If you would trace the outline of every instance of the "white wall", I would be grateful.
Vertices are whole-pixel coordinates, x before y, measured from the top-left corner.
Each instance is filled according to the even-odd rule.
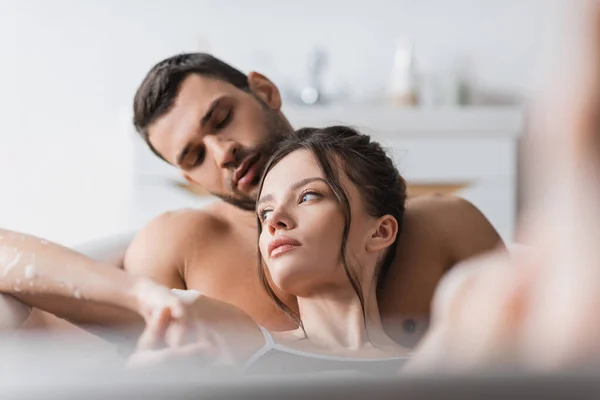
[[[408,35],[415,38],[421,63],[430,67],[442,66],[455,55],[469,55],[478,89],[520,95],[526,90],[540,12],[545,0],[375,0],[355,2],[314,0],[296,1],[258,0],[201,1],[195,0],[0,0],[0,226],[34,233],[62,243],[70,244],[129,228],[128,209],[131,197],[132,167],[132,134],[129,122],[132,96],[138,83],[153,63],[176,52],[201,50],[210,51],[244,70],[261,69],[282,86],[296,82],[304,73],[305,56],[314,44],[322,45],[330,54],[330,77],[336,83],[346,82],[356,100],[374,97],[385,87],[397,35]]]

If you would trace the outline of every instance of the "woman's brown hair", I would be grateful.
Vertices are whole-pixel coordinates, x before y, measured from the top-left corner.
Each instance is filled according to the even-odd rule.
[[[398,231],[395,241],[388,249],[377,270],[377,290],[381,289],[395,255],[401,230],[406,198],[406,183],[399,173],[393,161],[379,144],[371,140],[370,136],[362,134],[352,128],[344,126],[331,126],[326,128],[304,128],[296,131],[282,141],[266,165],[259,187],[259,196],[262,191],[265,178],[269,171],[286,156],[297,150],[307,150],[313,154],[323,173],[327,182],[340,204],[344,215],[344,227],[340,252],[340,256],[346,274],[361,303],[364,318],[365,314],[364,298],[358,281],[352,274],[346,259],[347,241],[351,223],[350,205],[347,194],[340,182],[337,161],[351,181],[357,186],[367,212],[374,217],[392,215],[398,223]],[[259,253],[259,272],[261,281],[266,291],[279,307],[283,311],[303,329],[303,325],[299,315],[278,298],[267,279],[261,255]],[[262,221],[258,220],[259,237],[262,230]]]

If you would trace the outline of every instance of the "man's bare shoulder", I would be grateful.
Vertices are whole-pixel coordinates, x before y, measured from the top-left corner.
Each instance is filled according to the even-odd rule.
[[[437,195],[430,195],[413,198],[407,201],[406,210],[406,221],[413,226],[419,225],[429,241],[447,254],[451,264],[498,247],[502,244],[500,236],[482,212],[470,202],[457,196]]]
[[[219,212],[220,208],[218,205],[211,205],[204,208],[197,209],[189,208],[165,212],[161,214],[152,220],[138,233],[138,237],[144,237],[148,239],[154,239],[156,245],[163,247],[175,247],[179,250],[192,243],[196,246],[204,244],[208,245],[215,240],[219,239],[230,228],[230,221]]]
[[[166,212],[158,216],[152,220],[136,234],[125,255],[125,269],[132,273],[145,275],[171,287],[181,287],[186,266],[186,261],[192,252],[208,248],[219,241],[228,233],[230,223],[218,213],[219,208],[212,205],[201,209],[184,209]]]
[[[449,210],[454,211],[458,210],[463,213],[466,210],[471,210],[466,212],[479,211],[475,206],[464,198],[452,195],[434,194],[412,197],[408,199],[406,205],[408,210],[419,212],[424,212],[428,214],[432,212],[444,212]]]

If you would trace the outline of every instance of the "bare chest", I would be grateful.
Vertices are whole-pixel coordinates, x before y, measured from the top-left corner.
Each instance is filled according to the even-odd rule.
[[[227,239],[210,248],[209,252],[202,253],[191,251],[187,261],[186,272],[186,284],[188,289],[197,290],[206,295],[234,305],[245,311],[259,324],[273,330],[283,330],[295,327],[290,318],[276,307],[275,303],[267,293],[259,277],[259,264],[256,229],[241,229],[231,233]]]
[[[379,303],[381,316],[384,327],[389,336],[401,345],[408,347],[414,347],[427,330],[429,325],[431,303],[437,286],[446,268],[442,259],[436,253],[416,252],[399,254],[391,268],[379,297]]]

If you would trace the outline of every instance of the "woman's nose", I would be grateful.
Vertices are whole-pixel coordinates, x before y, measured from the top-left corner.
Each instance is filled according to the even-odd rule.
[[[295,226],[292,217],[283,209],[279,208],[272,211],[270,215],[268,216],[267,221],[269,232],[272,236],[279,230],[290,230]]]

